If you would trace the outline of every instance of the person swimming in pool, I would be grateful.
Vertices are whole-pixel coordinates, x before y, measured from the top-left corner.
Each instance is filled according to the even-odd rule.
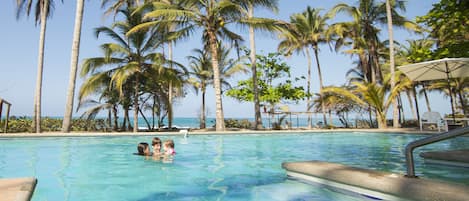
[[[152,141],[153,152],[153,156],[156,158],[158,158],[162,155],[161,150],[161,143],[162,143],[160,139],[158,137],[154,137]]]
[[[138,144],[137,149],[138,153],[134,153],[137,155],[146,156],[150,156],[151,154],[148,143],[144,142],[142,142]]]
[[[169,139],[165,141],[163,145],[164,153],[164,155],[169,156],[174,156],[176,153],[174,147],[174,141],[170,139]]]

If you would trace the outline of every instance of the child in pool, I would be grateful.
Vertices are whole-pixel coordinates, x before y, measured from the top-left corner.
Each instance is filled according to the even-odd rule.
[[[164,153],[167,156],[174,156],[176,153],[174,149],[174,141],[170,139],[168,140],[166,140],[163,145]]]
[[[138,153],[135,154],[145,156],[150,156],[151,154],[148,143],[144,142],[142,142],[138,144],[137,149]]]
[[[153,155],[154,157],[160,159],[158,158],[162,155],[161,150],[161,141],[158,137],[154,137],[152,141],[153,151]]]

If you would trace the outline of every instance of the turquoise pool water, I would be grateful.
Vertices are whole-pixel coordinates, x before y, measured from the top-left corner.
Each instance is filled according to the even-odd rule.
[[[187,139],[177,136],[157,136],[163,139],[171,138],[175,140],[177,154],[173,163],[165,163],[134,155],[137,143],[143,141],[150,142],[152,137],[144,136],[122,137],[78,137],[48,138],[20,138],[12,139],[0,138],[0,178],[34,176],[40,179],[32,199],[37,201],[50,200],[75,200],[79,201],[94,200],[139,200],[143,201],[158,200],[342,200],[362,200],[366,198],[338,193],[332,189],[311,185],[288,179],[280,164],[285,161],[321,160],[377,170],[404,173],[404,148],[407,143],[425,136],[415,135],[383,134],[373,133],[317,133],[303,134],[224,135],[211,135],[191,136]],[[455,139],[427,146],[416,150],[416,172],[418,176],[460,183],[469,184],[468,168],[454,168],[424,163],[417,154],[422,151],[463,148],[469,147],[469,138],[460,137]]]

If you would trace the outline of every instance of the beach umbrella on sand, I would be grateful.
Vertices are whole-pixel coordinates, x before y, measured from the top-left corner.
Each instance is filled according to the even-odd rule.
[[[469,77],[469,58],[446,58],[442,59],[424,62],[406,65],[398,67],[400,71],[407,75],[408,78],[414,81],[420,81],[439,80],[446,79],[448,86],[452,112],[454,119],[454,111],[452,93],[450,82],[450,79],[455,78],[465,77]]]

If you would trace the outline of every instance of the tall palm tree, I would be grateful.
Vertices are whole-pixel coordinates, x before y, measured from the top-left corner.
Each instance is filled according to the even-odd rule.
[[[28,16],[30,15],[33,4],[35,5],[35,17],[36,25],[40,22],[40,31],[37,69],[36,86],[34,100],[34,107],[33,122],[32,126],[34,131],[37,133],[41,133],[41,114],[42,82],[43,76],[44,54],[45,40],[47,23],[47,19],[51,14],[54,7],[54,0],[38,0],[34,2],[33,0],[17,0],[17,20],[23,12]]]
[[[254,128],[258,129],[262,128],[262,121],[260,109],[259,96],[257,80],[256,56],[255,35],[255,26],[249,26],[249,31],[250,53],[251,68],[253,84],[254,103],[255,123]],[[278,0],[238,0],[244,9],[248,21],[254,18],[254,9],[257,7],[263,7],[275,12],[278,10]],[[257,20],[256,24],[264,26],[269,31],[274,31],[275,28],[268,25],[272,25],[273,20],[268,19]]]
[[[187,57],[189,61],[189,66],[191,70],[192,77],[187,81],[193,86],[197,94],[200,88],[202,95],[202,102],[200,114],[200,123],[199,127],[202,129],[206,129],[206,108],[205,104],[206,92],[206,88],[210,81],[213,73],[211,69],[211,65],[210,60],[208,53],[200,49],[194,49],[193,51],[196,55],[189,56]]]
[[[394,49],[393,30],[392,13],[390,0],[386,0],[386,10],[387,22],[389,38],[390,66],[391,79],[390,81],[391,89],[395,87],[395,74],[394,53]],[[393,125],[394,129],[399,127],[398,114],[398,107],[397,100],[393,98],[392,102],[393,108]]]
[[[380,41],[378,35],[380,29],[375,25],[383,25],[387,24],[387,20],[386,3],[380,2],[373,0],[359,0],[356,6],[351,6],[347,4],[338,4],[331,10],[331,14],[335,15],[336,13],[345,12],[354,19],[350,22],[337,23],[332,26],[341,36],[350,38],[353,42],[353,51],[349,53],[357,54],[360,60],[361,66],[368,80],[372,82],[382,82],[382,77],[383,77],[379,63],[379,56],[378,51],[380,47]],[[408,20],[397,12],[399,10],[405,11],[405,1],[399,0],[395,0],[391,7],[392,11],[391,16],[394,26],[411,30],[417,30],[416,24]],[[353,30],[353,32],[343,31],[343,29]],[[348,43],[340,43],[340,45],[346,44]]]
[[[403,62],[402,65],[412,63],[416,63],[421,62],[428,61],[432,59],[432,52],[431,50],[435,42],[435,41],[427,39],[421,39],[417,40],[406,40],[407,44],[408,45],[399,46],[401,47],[398,56],[402,58]],[[427,110],[431,112],[431,109],[424,82],[419,83],[422,87],[420,95],[421,94],[423,94],[426,102]],[[414,86],[414,92],[416,87],[417,86]]]
[[[67,92],[67,98],[65,112],[63,121],[62,126],[62,132],[70,132],[72,115],[73,110],[74,98],[76,80],[76,76],[78,67],[78,61],[80,45],[81,30],[83,18],[84,0],[77,0],[76,9],[75,21],[73,37],[72,43],[71,62],[70,70],[69,81]]]
[[[323,34],[326,32],[327,22],[330,19],[328,14],[324,16],[320,16],[320,10],[312,8],[308,6],[304,12],[299,14],[295,14],[290,17],[290,25],[288,31],[282,33],[283,40],[279,45],[279,49],[289,52],[303,50],[305,51],[308,58],[308,75],[307,88],[308,94],[311,94],[310,88],[311,78],[311,59],[309,51],[311,47],[315,56],[318,71],[320,90],[319,95],[321,99],[322,97],[323,81],[319,59],[319,44],[326,42],[326,36]],[[321,105],[324,124],[327,125],[326,112],[324,101],[321,101]],[[310,95],[307,98],[307,111],[309,112],[311,108],[311,104]],[[311,128],[311,120],[308,120],[308,127]],[[311,119],[311,114],[308,114],[309,119]]]
[[[201,28],[204,42],[206,47],[210,50],[212,64],[214,75],[214,83],[216,110],[216,131],[222,131],[225,129],[224,122],[224,117],[222,104],[220,67],[218,59],[219,55],[218,48],[220,45],[220,39],[227,40],[236,44],[243,40],[241,36],[229,30],[227,25],[240,21],[242,13],[241,9],[239,5],[229,0],[186,0],[183,4],[173,5],[157,2],[153,2],[153,10],[145,15],[145,19],[157,19],[149,23],[143,23],[140,27],[136,27],[134,31],[151,26],[166,24],[172,24],[177,29],[173,34],[173,38],[181,39],[190,36],[196,28]]]

